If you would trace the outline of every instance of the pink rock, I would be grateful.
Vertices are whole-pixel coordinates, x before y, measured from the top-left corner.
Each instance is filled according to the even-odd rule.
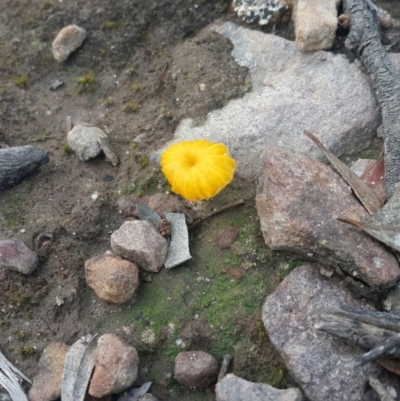
[[[98,339],[98,343],[96,351],[96,358],[94,372],[89,385],[89,395],[99,398],[109,394],[121,392],[132,385],[137,378],[139,359],[136,349],[114,334],[104,334]]]
[[[372,286],[387,288],[393,286],[400,276],[398,264],[393,254],[362,231],[345,223],[339,222],[336,218],[345,216],[358,220],[362,220],[367,217],[367,213],[338,174],[329,167],[317,161],[281,148],[271,148],[265,152],[263,159],[264,190],[256,197],[257,209],[265,242],[271,249],[288,251],[299,254],[308,259],[320,262],[321,264],[339,268],[356,278]]]
[[[133,221],[127,221],[116,231],[111,236],[111,246],[114,251],[121,256],[135,263],[141,268],[150,272],[158,272],[164,263],[167,252],[167,242],[164,237],[160,234],[152,224],[147,221],[131,220]]]
[[[51,401],[61,397],[61,386],[63,370],[68,349],[68,347],[64,344],[55,342],[48,345],[44,350],[38,364],[39,373],[34,377],[32,386],[28,395],[30,401]]]
[[[15,238],[0,241],[0,266],[12,270],[14,270],[26,275],[32,273],[38,265],[39,261],[36,253],[32,251],[26,246],[24,242],[19,239]]]
[[[138,271],[138,267],[133,263],[116,256],[105,254],[101,254],[85,262],[85,272],[86,280],[90,288],[94,290],[97,296],[104,301],[118,304],[126,302],[131,299],[139,283]]]
[[[218,373],[218,365],[216,359],[211,355],[202,351],[184,351],[186,352],[181,352],[176,356],[174,366],[174,374],[177,381],[184,386],[194,388],[204,388],[216,381]]]

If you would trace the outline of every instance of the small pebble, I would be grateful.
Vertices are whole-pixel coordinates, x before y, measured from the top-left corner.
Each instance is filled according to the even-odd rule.
[[[114,177],[114,176],[107,174],[106,173],[103,177],[103,181],[105,182],[109,182],[113,181]]]

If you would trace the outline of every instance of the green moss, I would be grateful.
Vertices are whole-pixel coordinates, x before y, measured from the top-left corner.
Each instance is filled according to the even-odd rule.
[[[131,102],[129,102],[122,107],[122,111],[126,112],[127,113],[132,113],[138,111],[140,107],[140,105],[135,104]]]
[[[106,57],[107,51],[105,49],[101,49],[100,51],[100,55],[104,57],[105,55]]]
[[[160,113],[163,118],[172,118],[172,114],[171,113],[167,107],[167,103],[165,101],[161,103]]]
[[[133,149],[137,148],[138,144],[135,142],[131,142],[130,147]]]
[[[134,92],[136,92],[140,90],[140,88],[138,84],[132,84],[132,85],[131,87]]]
[[[122,188],[121,187],[120,194],[123,195],[129,195],[135,193],[136,188],[136,184],[135,183],[131,183],[129,184],[128,184]]]
[[[89,70],[84,73],[84,76],[76,78],[76,92],[80,94],[93,91],[94,87],[95,80],[95,76],[93,72]]]
[[[108,21],[107,23],[106,21],[105,27],[110,30],[114,30],[116,26],[116,23],[112,21]]]
[[[132,76],[135,72],[135,68],[133,67],[129,67],[126,71],[127,75]]]
[[[170,188],[168,182],[165,177],[160,171],[156,173],[151,175],[141,180],[138,184],[138,189],[143,192],[144,195],[149,196],[154,194],[162,190],[167,190]],[[142,157],[140,160],[142,166]],[[146,158],[144,161],[147,161],[147,156]]]
[[[141,155],[141,159],[140,163],[142,168],[143,168],[147,167],[148,163],[148,159],[146,155],[144,154]]]
[[[72,150],[68,143],[63,143],[62,148],[62,150],[64,154],[68,154],[72,153]]]
[[[36,349],[32,346],[25,344],[21,344],[19,348],[19,352],[22,358],[25,359],[32,356],[36,354]]]
[[[30,299],[30,297],[27,292],[26,293],[23,289],[16,284],[14,283],[9,286],[9,288],[5,294],[9,302],[13,305],[18,307],[22,307],[29,303]]]
[[[23,75],[17,75],[13,78],[13,82],[16,86],[21,87],[25,87],[27,83],[27,76]]]
[[[114,100],[110,98],[106,98],[103,102],[103,104],[105,107],[109,107],[114,105]]]

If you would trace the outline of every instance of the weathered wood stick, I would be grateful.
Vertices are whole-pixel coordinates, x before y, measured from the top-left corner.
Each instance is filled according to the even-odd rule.
[[[369,383],[370,385],[375,391],[379,397],[381,401],[395,401],[395,398],[393,398],[385,387],[379,380],[376,376],[371,375],[369,378]]]
[[[346,341],[351,344],[360,346],[366,349],[371,349],[379,345],[384,341],[397,336],[396,332],[383,329],[372,325],[366,324],[348,317],[333,314],[322,316],[322,321],[318,322],[315,326],[316,329],[321,330],[336,336]],[[397,358],[400,358],[400,348],[393,348],[390,355]]]
[[[388,199],[391,197],[399,180],[400,173],[400,86],[394,76],[391,64],[384,48],[381,43],[378,25],[374,19],[373,15],[365,0],[343,0],[344,11],[350,18],[350,32],[345,43],[346,47],[358,56],[371,79],[377,100],[381,108],[384,137],[385,167],[385,181],[386,191]]]
[[[42,165],[48,163],[49,159],[48,154],[31,146],[20,146],[16,147],[12,147],[0,149],[0,189],[6,189],[14,186],[21,182],[29,174],[35,171]]]
[[[244,204],[245,203],[243,199],[240,200],[235,202],[234,202],[214,211],[210,213],[205,216],[198,219],[188,226],[189,231],[191,231],[198,226],[204,221],[209,218],[221,213],[225,211]]]
[[[358,358],[358,366],[361,366],[367,363],[372,362],[382,356],[387,355],[396,347],[400,345],[400,336],[394,336],[385,341],[373,348],[368,352],[364,354]]]
[[[341,306],[341,309],[332,313],[337,314],[341,314],[367,324],[373,325],[385,329],[400,333],[400,316],[393,314],[384,312],[363,310],[349,307],[345,306]]]

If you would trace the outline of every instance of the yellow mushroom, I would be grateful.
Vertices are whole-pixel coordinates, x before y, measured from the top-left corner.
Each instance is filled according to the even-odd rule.
[[[162,171],[172,187],[172,191],[191,201],[198,201],[210,198],[214,196],[230,183],[233,177],[236,166],[235,160],[230,157],[227,147],[221,143],[214,143],[207,140],[195,140],[191,141],[184,141],[172,145],[164,151],[161,157],[161,163]]]

